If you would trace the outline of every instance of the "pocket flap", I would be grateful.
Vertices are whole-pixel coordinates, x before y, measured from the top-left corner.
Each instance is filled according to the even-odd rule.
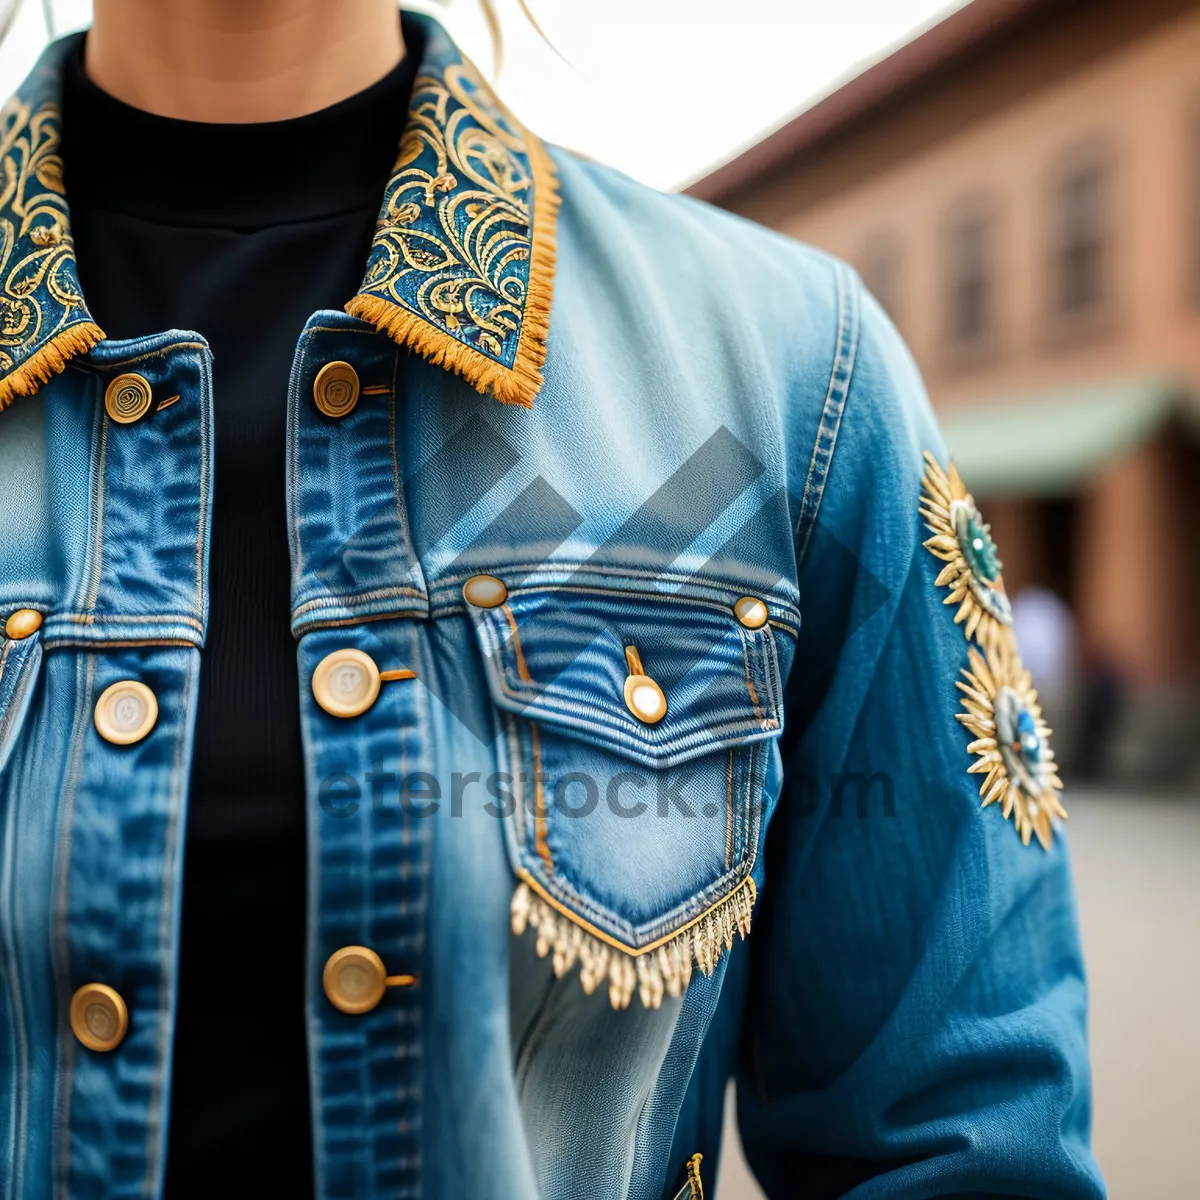
[[[778,736],[782,728],[781,674],[770,624],[754,630],[743,627],[730,609],[716,604],[638,593],[616,593],[584,588],[544,587],[513,592],[497,608],[472,608],[493,703],[505,711],[570,731],[573,736],[614,751],[643,766],[664,769],[725,748]],[[625,701],[625,686],[630,673],[626,649],[634,647],[646,674],[660,687],[666,702],[666,714],[653,723],[638,718]]]

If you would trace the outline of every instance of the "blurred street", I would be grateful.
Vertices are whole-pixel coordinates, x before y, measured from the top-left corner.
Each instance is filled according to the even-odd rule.
[[[1115,794],[1094,795],[1068,792],[1069,834],[1076,875],[1091,988],[1091,1031],[1095,1092],[1094,1146],[1113,1200],[1177,1200],[1197,1194],[1195,1121],[1200,1112],[1200,1025],[1194,1011],[1200,991],[1200,795],[1141,799]],[[717,1200],[757,1200],[761,1195],[743,1164],[732,1128],[724,1152]]]

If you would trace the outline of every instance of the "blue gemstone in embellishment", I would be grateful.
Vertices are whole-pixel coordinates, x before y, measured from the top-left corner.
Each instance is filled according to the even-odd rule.
[[[1010,625],[1012,619],[1011,606],[1005,593],[1001,575],[1002,566],[996,545],[972,500],[968,497],[954,502],[951,509],[952,526],[966,569],[967,580],[977,602],[990,616],[1003,625]]]
[[[996,732],[1000,753],[1010,779],[1019,784],[1028,796],[1035,796],[1041,792],[1043,745],[1033,714],[1014,690],[1006,686],[999,689],[994,700]]]
[[[1037,733],[1034,718],[1028,709],[1022,708],[1017,715],[1017,730],[1022,758],[1028,766],[1033,767],[1039,763],[1041,758],[1042,746],[1041,740]]]
[[[980,515],[975,511],[967,515],[959,534],[960,544],[967,562],[973,572],[980,578],[989,582],[994,581],[999,577],[1002,565],[999,558],[998,549]]]

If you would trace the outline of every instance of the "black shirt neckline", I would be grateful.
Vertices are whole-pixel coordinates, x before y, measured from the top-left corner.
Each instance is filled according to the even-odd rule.
[[[67,203],[171,225],[250,230],[378,207],[398,152],[398,130],[404,130],[407,106],[422,48],[413,41],[414,30],[406,24],[407,51],[403,60],[384,77],[354,95],[316,112],[281,121],[239,124],[192,122],[153,114],[124,103],[101,89],[84,73],[84,35],[80,35],[64,62],[62,152]]]

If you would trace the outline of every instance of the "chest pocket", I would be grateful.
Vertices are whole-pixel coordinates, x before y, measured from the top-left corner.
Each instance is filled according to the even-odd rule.
[[[755,895],[752,873],[759,845],[762,794],[772,742],[783,727],[777,635],[769,623],[750,629],[725,605],[672,597],[568,587],[533,587],[512,592],[493,607],[471,606],[513,794],[505,822],[509,855],[520,882],[513,899],[513,931],[536,930],[539,954],[550,955],[560,977],[578,966],[586,992],[606,982],[613,1006],[626,1007],[635,991],[648,1008],[683,992],[695,968],[709,974],[735,937],[747,933]]]

